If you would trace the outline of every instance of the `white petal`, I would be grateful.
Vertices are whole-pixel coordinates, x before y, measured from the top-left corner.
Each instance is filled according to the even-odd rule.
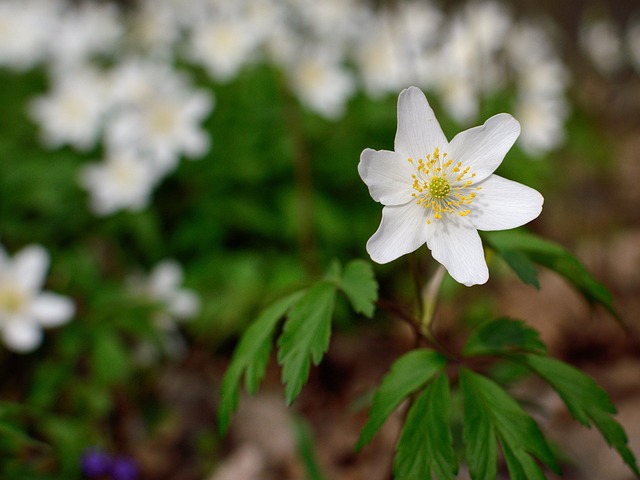
[[[515,228],[525,224],[534,219],[540,214],[544,200],[541,194],[536,190],[516,182],[494,175],[492,175],[480,184],[481,190],[476,191],[477,195],[471,206],[471,214],[467,217],[478,230],[499,230]]]
[[[8,348],[16,352],[25,353],[33,350],[42,342],[42,332],[39,326],[34,322],[27,318],[14,318],[10,322],[5,325],[2,333],[4,342]]]
[[[410,163],[407,158],[394,152],[384,150],[380,151],[365,149],[361,155],[358,171],[362,179],[369,188],[369,192],[373,199],[385,205],[401,205],[413,200],[411,193],[413,192],[411,175],[415,173],[415,167]]]
[[[43,292],[32,301],[28,312],[44,327],[54,327],[66,323],[71,319],[75,312],[75,307],[73,303],[69,298],[50,292]]]
[[[42,286],[49,264],[49,256],[46,250],[42,247],[38,245],[28,245],[14,255],[14,265],[16,276],[16,282],[29,291],[33,291],[37,290]]]
[[[427,237],[427,244],[435,260],[442,264],[456,281],[467,286],[485,283],[488,279],[488,270],[480,237],[469,221],[454,215],[448,215],[440,220],[433,221]]]
[[[168,307],[170,313],[179,319],[187,319],[196,315],[200,308],[200,299],[192,290],[182,289],[177,291],[170,301]]]
[[[491,117],[481,126],[475,127],[462,132],[455,136],[450,143],[448,149],[449,158],[456,162],[462,162],[464,167],[470,166],[470,173],[476,173],[475,183],[484,179],[494,172],[503,160],[506,154],[513,145],[520,133],[520,124],[515,118],[508,114],[503,113]]]
[[[382,213],[382,220],[378,229],[367,243],[366,248],[373,261],[383,264],[396,259],[401,256],[414,251],[425,243],[425,231],[428,226],[426,222],[426,209],[412,202],[405,205],[397,206],[384,206]]]
[[[179,263],[173,260],[164,260],[158,264],[153,270],[150,276],[150,288],[157,299],[165,299],[177,289],[183,280],[183,272]]]
[[[442,149],[447,146],[447,140],[423,92],[416,87],[410,87],[400,93],[398,101],[398,126],[395,141],[395,151],[408,158],[424,159],[427,154],[432,154],[436,147]]]

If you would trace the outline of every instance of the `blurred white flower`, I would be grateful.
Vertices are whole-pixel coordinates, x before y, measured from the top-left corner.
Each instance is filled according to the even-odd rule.
[[[57,24],[57,28],[54,32],[50,32],[51,38],[48,45],[55,69],[68,68],[83,62],[95,54],[108,54],[115,50],[124,33],[123,23],[115,3],[83,2],[79,4],[68,5]]]
[[[52,0],[3,0],[0,4],[0,64],[16,70],[23,71],[33,67],[39,62],[45,59],[51,37],[51,32],[56,30],[62,5],[62,1]]]
[[[583,49],[587,55],[599,72],[606,75],[616,73],[624,64],[624,60],[621,35],[618,29],[610,19],[601,18],[597,20],[586,20],[581,27],[580,38],[580,42]]]
[[[35,98],[29,106],[30,115],[39,124],[43,141],[49,148],[55,148],[67,144],[72,146],[79,150],[87,150],[95,146],[99,136],[104,115],[109,107],[109,102],[105,100],[107,91],[105,83],[100,73],[88,67],[59,72],[54,78],[51,90],[45,95]]]
[[[34,350],[42,342],[42,328],[55,327],[68,322],[75,313],[74,303],[68,298],[42,289],[49,263],[49,255],[43,247],[31,244],[15,254],[13,258],[8,257],[2,248],[0,248],[0,332],[6,347],[17,352],[28,352]]]
[[[340,59],[335,57],[329,50],[321,50],[305,51],[289,68],[288,72],[293,90],[305,106],[325,117],[333,119],[342,115],[344,111],[346,102],[355,91],[355,82],[353,76],[340,63]]]
[[[413,64],[408,62],[405,55],[407,53],[397,35],[398,30],[391,28],[389,14],[382,12],[377,16],[373,16],[367,19],[366,23],[360,31],[360,36],[356,42],[354,54],[356,64],[366,92],[373,98],[377,98],[391,92],[395,92],[404,87],[409,80],[408,66]]]
[[[165,330],[174,330],[176,321],[188,321],[200,312],[200,300],[195,291],[181,287],[184,280],[182,267],[177,261],[169,259],[157,264],[146,279],[138,277],[131,277],[129,283],[133,294],[158,304],[160,308],[154,317],[155,325]]]
[[[130,20],[128,35],[128,42],[132,49],[141,51],[153,58],[170,59],[180,38],[181,32],[175,13],[157,0],[145,0],[138,2],[137,7]]]
[[[260,30],[253,26],[246,17],[239,15],[212,18],[205,22],[199,22],[192,29],[187,56],[199,63],[207,70],[213,79],[225,82],[234,78],[245,63],[249,60],[251,55],[262,39]]]
[[[149,203],[153,189],[157,184],[159,177],[157,169],[149,159],[131,150],[119,150],[109,154],[103,162],[87,165],[81,171],[79,180],[81,185],[90,193],[90,207],[95,214],[103,216],[108,215],[120,210],[139,211],[145,208]]]
[[[426,243],[434,258],[444,266],[455,280],[468,286],[485,283],[488,278],[488,271],[478,230],[499,230],[515,228],[536,218],[542,210],[543,198],[536,190],[493,174],[520,133],[519,123],[509,114],[494,115],[481,126],[461,132],[448,143],[424,94],[415,86],[401,92],[398,101],[398,124],[394,151],[365,149],[361,155],[358,171],[373,199],[384,205],[381,224],[367,243],[367,252],[376,263],[387,263],[415,250]]]
[[[210,113],[214,105],[212,95],[204,90],[196,90],[188,86],[187,82],[175,72],[161,66],[156,67],[143,63],[130,63],[126,69],[121,69],[114,75],[113,94],[114,102],[119,104],[117,109],[109,118],[105,135],[105,142],[109,150],[116,151],[122,150],[143,152],[155,165],[159,176],[174,170],[183,154],[191,159],[201,156],[208,150],[210,142],[208,134],[200,125]]]
[[[519,142],[524,151],[533,156],[539,156],[561,145],[565,138],[564,124],[568,113],[568,106],[564,97],[540,96],[523,96],[516,104],[514,113],[518,118],[522,127],[522,132]]]
[[[132,295],[144,301],[153,303],[156,307],[152,317],[153,324],[157,329],[157,342],[143,341],[136,348],[136,360],[143,366],[151,365],[157,361],[162,353],[172,358],[179,358],[186,352],[187,348],[186,342],[178,328],[178,322],[183,322],[191,319],[199,313],[201,306],[200,298],[194,291],[182,287],[183,279],[183,271],[181,266],[176,260],[166,259],[157,264],[146,278],[140,274],[131,275],[128,279],[129,289]]]

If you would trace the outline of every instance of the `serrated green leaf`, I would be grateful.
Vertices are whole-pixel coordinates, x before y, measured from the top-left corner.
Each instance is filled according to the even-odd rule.
[[[624,461],[636,475],[640,476],[635,457],[628,445],[628,439],[622,427],[615,420],[612,415],[616,413],[616,409],[606,392],[589,376],[569,365],[554,359],[537,355],[527,355],[523,357],[525,364],[549,383],[558,393],[575,419],[582,424],[588,427],[593,423],[602,434],[609,445],[616,449]]]
[[[461,389],[463,396],[463,441],[465,448],[465,455],[471,478],[475,480],[488,480],[497,478],[497,437],[488,410],[481,401],[474,401],[473,390],[466,382],[461,380]]]
[[[230,364],[222,380],[220,402],[218,409],[218,419],[220,432],[224,434],[227,430],[232,412],[237,408],[238,403],[240,383],[243,376],[245,380],[245,387],[250,394],[254,394],[265,373],[272,347],[272,337],[278,322],[286,313],[302,296],[304,292],[299,291],[279,300],[264,310],[245,332],[235,350]]]
[[[458,467],[457,460],[453,446],[453,440],[449,423],[450,406],[451,402],[449,387],[446,375],[440,374],[432,381],[416,399],[408,412],[396,450],[394,461],[394,476],[399,479],[432,479],[434,474],[438,480],[454,480]]]
[[[561,246],[523,230],[511,230],[507,231],[483,232],[483,239],[502,257],[509,263],[509,258],[505,258],[505,254],[513,257],[513,252],[519,252],[527,257],[531,261],[551,269],[565,278],[581,293],[590,304],[600,304],[620,322],[620,317],[613,305],[613,298],[610,292],[590,274],[586,268],[580,261]],[[516,271],[519,276],[523,275],[527,278],[525,273]]]
[[[356,312],[361,313],[370,318],[372,317],[375,309],[375,302],[378,296],[378,285],[371,264],[363,260],[353,260],[347,264],[343,275],[340,281],[340,287],[344,292]]]
[[[288,405],[292,403],[299,393],[309,374],[311,363],[318,364],[328,348],[331,331],[331,321],[335,304],[336,286],[331,282],[324,280],[313,285],[295,305],[292,309],[284,326],[283,332],[278,341],[278,361],[282,366],[282,380],[285,385],[285,394]]]
[[[501,444],[505,457],[509,457],[507,464],[513,479],[530,479],[545,478],[534,457],[541,461],[555,472],[559,474],[559,467],[549,447],[536,423],[509,394],[493,381],[465,368],[460,368],[460,383],[463,396],[465,415],[463,428],[468,432],[462,436],[465,441],[472,440],[471,445],[465,445],[468,449],[468,462],[473,480],[485,480],[483,472],[491,471],[493,466],[488,464],[488,460],[481,457],[496,453],[491,451],[493,447],[490,442],[486,449],[474,437],[478,420],[486,440],[486,418],[490,423],[491,427]],[[478,408],[485,411],[479,413]],[[465,416],[468,411],[470,416]]]
[[[469,337],[463,351],[464,356],[485,355],[498,354],[508,352],[519,352],[546,353],[546,348],[544,344],[540,339],[537,331],[527,326],[524,322],[508,318],[500,318],[486,323],[474,331]]]
[[[361,433],[356,449],[360,449],[370,441],[388,417],[406,397],[427,383],[435,374],[446,366],[447,360],[444,356],[435,351],[427,349],[416,349],[405,354],[394,362],[389,372],[385,375],[379,388],[375,394],[368,421]]]

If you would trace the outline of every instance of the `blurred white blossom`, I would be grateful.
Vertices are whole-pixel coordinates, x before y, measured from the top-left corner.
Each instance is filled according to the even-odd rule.
[[[29,106],[31,116],[40,125],[42,140],[48,147],[55,148],[67,144],[83,151],[94,147],[99,138],[103,117],[110,105],[106,99],[107,86],[100,74],[96,70],[86,67],[62,72],[54,77],[52,89],[45,95],[35,98]]]
[[[150,201],[153,189],[159,178],[157,169],[150,159],[132,150],[118,150],[109,154],[104,161],[85,166],[81,171],[79,180],[81,185],[90,193],[90,207],[95,214],[102,216],[111,214],[120,210],[139,211],[145,208]]]
[[[624,59],[621,35],[615,24],[610,19],[604,18],[600,18],[595,20],[588,20],[583,23],[581,27],[580,38],[581,46],[595,67],[603,74],[612,74],[621,69],[624,64]]]
[[[289,68],[289,75],[291,79],[293,91],[297,94],[304,105],[323,116],[329,118],[337,118],[343,114],[346,102],[355,90],[355,81],[351,73],[340,64],[340,59],[335,57],[328,49],[305,51]]]
[[[62,1],[50,0],[3,0],[0,4],[0,66],[5,66],[20,71],[29,69],[46,58],[49,45],[52,40],[51,32],[55,31],[57,22],[62,5]]]
[[[165,330],[171,330],[175,328],[176,321],[181,322],[192,318],[200,312],[200,300],[197,294],[192,290],[182,287],[184,279],[183,269],[177,261],[168,259],[160,262],[154,267],[146,279],[139,276],[132,276],[129,280],[131,291],[134,295],[157,304],[159,308],[154,317],[155,325]]]
[[[16,352],[29,352],[38,347],[42,340],[42,328],[56,327],[69,321],[76,311],[73,302],[68,298],[42,289],[49,264],[49,256],[45,249],[38,245],[30,245],[17,252],[11,259],[0,246],[0,333],[6,346]]]

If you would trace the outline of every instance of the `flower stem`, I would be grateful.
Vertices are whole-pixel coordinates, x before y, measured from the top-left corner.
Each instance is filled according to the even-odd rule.
[[[420,327],[422,334],[432,339],[433,336],[431,328],[436,306],[438,293],[446,272],[445,266],[439,265],[431,278],[424,287],[421,294],[422,306],[422,313]]]

